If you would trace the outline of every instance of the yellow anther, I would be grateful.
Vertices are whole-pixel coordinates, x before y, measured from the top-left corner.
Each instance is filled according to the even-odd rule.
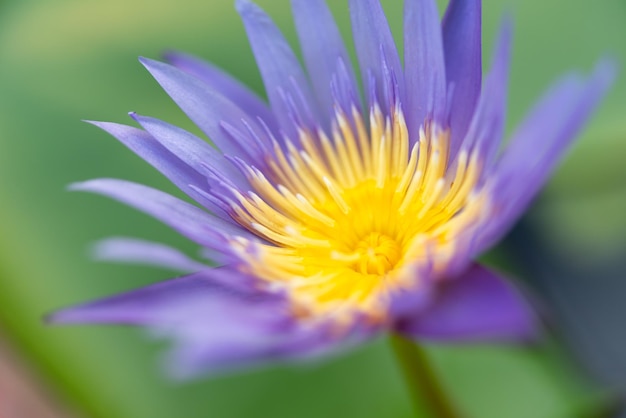
[[[268,286],[287,291],[299,316],[332,316],[348,322],[354,314],[365,315],[374,321],[384,320],[385,304],[394,290],[421,285],[423,278],[419,275],[443,269],[450,262],[469,231],[481,222],[489,205],[488,193],[473,194],[481,175],[481,162],[478,154],[461,150],[453,166],[449,160],[449,132],[427,123],[420,129],[418,140],[411,144],[404,116],[398,109],[386,116],[378,106],[373,106],[366,121],[355,107],[346,115],[339,110],[330,133],[300,129],[296,141],[274,146],[274,158],[267,161],[268,171],[264,173],[255,168],[246,168],[252,190],[248,193],[233,191],[232,217],[259,237],[259,242],[238,241],[233,245],[243,261],[243,268],[266,282]]]

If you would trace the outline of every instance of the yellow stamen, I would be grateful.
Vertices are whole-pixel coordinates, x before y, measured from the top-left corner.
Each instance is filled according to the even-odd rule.
[[[285,290],[293,302],[294,313],[301,317],[319,317],[329,315],[346,324],[357,314],[378,322],[384,320],[385,306],[394,290],[420,286],[419,271],[442,271],[454,255],[459,236],[482,220],[489,203],[487,193],[475,192],[482,168],[479,154],[461,150],[453,167],[449,161],[449,132],[426,123],[412,145],[403,114],[397,109],[387,118],[376,105],[369,114],[369,125],[354,107],[348,115],[339,110],[329,136],[322,131],[299,130],[298,143],[287,142],[285,147],[274,144],[275,159],[268,161],[269,172],[263,173],[254,168],[248,169],[248,178],[254,190],[246,194],[234,191],[233,218],[267,243],[253,243],[239,237],[232,245],[241,256],[245,269],[272,286]]]

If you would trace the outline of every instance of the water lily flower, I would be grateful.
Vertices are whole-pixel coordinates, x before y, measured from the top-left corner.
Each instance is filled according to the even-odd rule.
[[[96,179],[72,185],[70,189],[103,194],[153,216],[203,248],[203,254],[216,264],[194,260],[166,245],[118,237],[100,244],[97,251],[100,258],[144,262],[185,270],[190,274],[126,293],[58,311],[49,318],[56,323],[117,323],[143,326],[174,341],[167,364],[178,377],[245,367],[270,361],[307,359],[357,344],[388,330],[411,339],[442,342],[527,340],[537,332],[538,323],[531,309],[511,282],[473,260],[497,243],[526,209],[563,154],[608,89],[615,72],[612,62],[601,61],[589,76],[573,72],[560,79],[543,96],[513,134],[504,150],[500,150],[505,122],[511,39],[510,21],[504,21],[486,78],[482,81],[480,0],[451,0],[441,24],[435,0],[404,0],[404,64],[401,60],[379,0],[349,0],[360,83],[331,14],[323,0],[291,0],[304,61],[304,69],[276,25],[258,6],[246,0],[237,0],[236,7],[241,16],[265,86],[268,103],[215,66],[182,53],[167,54],[168,64],[141,57],[140,62],[215,146],[182,129],[157,119],[130,113],[141,128],[93,121],[161,172],[194,201],[195,205],[146,186],[118,179]]]

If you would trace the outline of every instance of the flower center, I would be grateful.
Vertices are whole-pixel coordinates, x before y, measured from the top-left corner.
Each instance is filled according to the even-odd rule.
[[[273,154],[267,161],[267,175],[253,167],[247,167],[247,176],[252,188],[246,195],[233,190],[232,217],[260,238],[261,242],[238,238],[231,246],[239,249],[242,269],[289,294],[299,315],[318,316],[330,315],[334,318],[351,318],[358,313],[383,321],[390,294],[397,290],[421,285],[418,272],[425,265],[442,271],[453,258],[460,237],[467,228],[480,224],[487,201],[485,194],[472,194],[480,173],[480,163],[476,155],[461,149],[452,165],[448,161],[449,133],[429,126],[410,142],[402,112],[397,111],[387,118],[376,108],[371,112],[369,131],[360,113],[354,109],[350,118],[339,111],[330,139],[322,130],[317,132],[301,131],[298,141],[275,146]]]
[[[401,248],[395,240],[381,233],[373,232],[359,242],[356,248],[356,252],[359,256],[358,261],[354,263],[352,267],[354,270],[363,274],[371,274],[383,276],[395,267],[396,263],[401,259]]]

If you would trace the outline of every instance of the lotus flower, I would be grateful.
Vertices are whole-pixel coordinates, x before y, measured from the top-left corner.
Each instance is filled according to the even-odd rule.
[[[295,361],[319,356],[366,341],[388,330],[412,339],[454,343],[468,341],[523,341],[536,335],[538,319],[511,282],[473,260],[500,240],[522,214],[610,86],[615,70],[611,61],[601,61],[589,77],[574,72],[562,78],[545,93],[500,152],[505,121],[511,38],[510,21],[503,23],[488,76],[482,81],[481,54],[481,5],[479,0],[451,0],[441,24],[435,0],[405,0],[403,65],[378,0],[349,0],[354,40],[362,81],[361,86],[330,12],[323,0],[291,0],[305,65],[304,69],[272,20],[255,3],[239,0],[237,4],[264,82],[269,103],[213,65],[180,53],[167,54],[168,64],[143,58],[139,61],[214,145],[162,120],[130,113],[141,128],[93,121],[157,169],[193,200],[194,205],[152,188],[124,180],[98,179],[72,185],[70,189],[103,194],[153,216],[203,248],[202,254],[214,263],[193,260],[167,245],[123,238],[114,238],[98,245],[98,256],[111,260],[145,262],[186,271],[188,275],[54,313],[49,319],[56,323],[120,323],[145,327],[174,341],[167,363],[172,374],[182,377],[248,367],[275,360]]]

